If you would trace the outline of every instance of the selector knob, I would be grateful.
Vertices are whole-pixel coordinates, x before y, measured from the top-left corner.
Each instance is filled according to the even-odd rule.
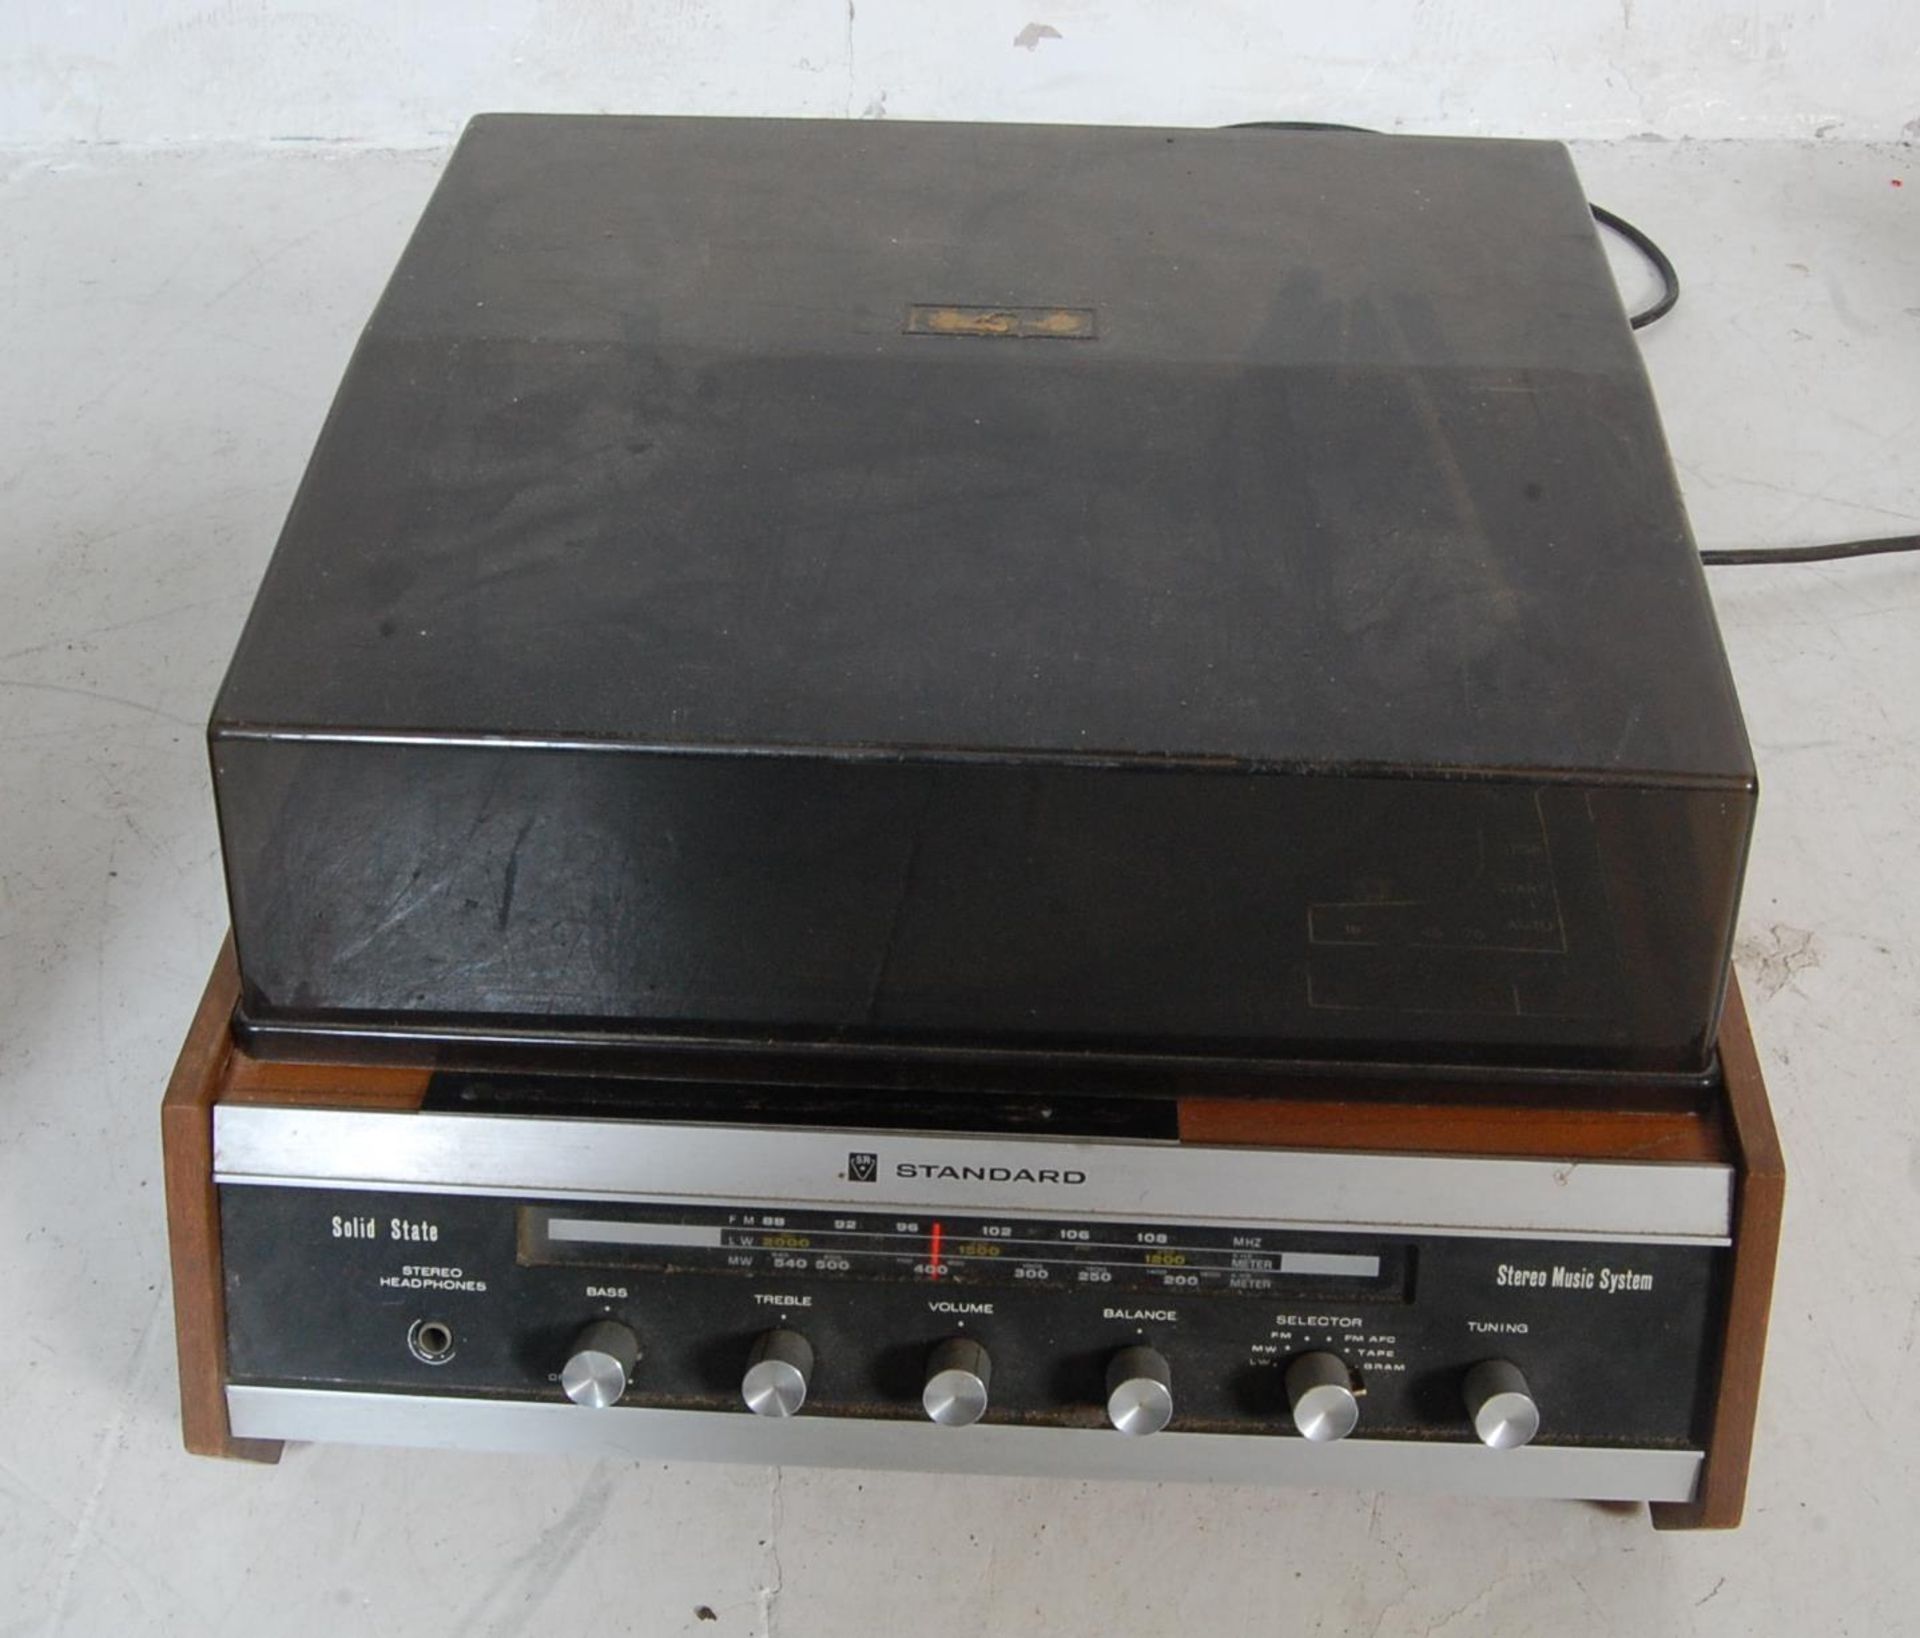
[[[1168,1426],[1173,1414],[1170,1366],[1159,1352],[1142,1344],[1121,1349],[1111,1359],[1107,1374],[1107,1414],[1112,1425],[1124,1434],[1139,1436],[1156,1433]]]
[[[1359,1418],[1359,1405],[1351,1374],[1345,1362],[1332,1353],[1319,1352],[1298,1356],[1286,1369],[1285,1386],[1295,1426],[1302,1436],[1317,1443],[1341,1440],[1352,1432]]]
[[[741,1383],[744,1402],[758,1416],[782,1418],[796,1414],[805,1402],[814,1366],[814,1352],[805,1338],[796,1332],[780,1328],[763,1333],[755,1342]]]
[[[1479,1439],[1492,1449],[1512,1449],[1527,1445],[1539,1431],[1539,1410],[1522,1371],[1505,1360],[1489,1360],[1474,1365],[1466,1375],[1463,1386],[1467,1411]]]
[[[938,1344],[928,1356],[922,1402],[929,1419],[947,1427],[966,1427],[980,1420],[988,1405],[992,1363],[986,1349],[970,1338],[952,1338]]]
[[[575,1339],[560,1378],[564,1392],[574,1403],[591,1408],[603,1408],[613,1405],[625,1394],[640,1353],[638,1341],[632,1329],[614,1320],[601,1320],[587,1326]]]

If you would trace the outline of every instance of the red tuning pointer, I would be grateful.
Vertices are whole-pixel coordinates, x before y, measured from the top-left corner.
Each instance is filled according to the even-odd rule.
[[[936,1279],[940,1277],[940,1259],[944,1225],[937,1221],[932,1225],[930,1241],[930,1264],[931,1276]]]

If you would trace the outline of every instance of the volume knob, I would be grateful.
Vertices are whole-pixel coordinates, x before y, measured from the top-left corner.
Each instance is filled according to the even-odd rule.
[[[1477,1364],[1468,1371],[1463,1386],[1466,1407],[1478,1438],[1493,1449],[1512,1449],[1527,1445],[1537,1433],[1541,1416],[1523,1372],[1505,1360],[1489,1360]]]
[[[1319,1352],[1299,1356],[1289,1365],[1284,1380],[1295,1427],[1308,1441],[1331,1442],[1345,1438],[1356,1426],[1360,1412],[1351,1373],[1343,1360],[1331,1353]]]
[[[1112,1357],[1107,1374],[1107,1414],[1112,1425],[1124,1434],[1139,1436],[1156,1433],[1168,1426],[1173,1414],[1170,1366],[1159,1352],[1142,1344],[1121,1349]]]
[[[602,1320],[590,1324],[577,1335],[561,1374],[562,1389],[574,1403],[591,1408],[604,1408],[615,1404],[626,1391],[639,1355],[638,1341],[632,1329],[616,1321]]]
[[[814,1366],[814,1350],[803,1336],[791,1330],[777,1329],[763,1333],[754,1344],[742,1382],[742,1395],[749,1409],[761,1417],[785,1418],[796,1414],[805,1402]]]
[[[971,1338],[952,1338],[938,1344],[928,1356],[922,1404],[929,1419],[942,1426],[965,1427],[980,1420],[988,1406],[992,1364],[985,1348]]]

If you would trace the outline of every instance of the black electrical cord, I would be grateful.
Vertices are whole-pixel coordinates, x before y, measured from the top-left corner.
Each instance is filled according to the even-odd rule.
[[[1680,281],[1673,263],[1660,246],[1640,228],[1609,210],[1590,202],[1589,209],[1596,222],[1615,233],[1638,250],[1654,269],[1662,284],[1662,294],[1650,305],[1629,317],[1631,329],[1639,330],[1657,321],[1673,309],[1680,297]]]
[[[1629,318],[1630,327],[1638,331],[1656,322],[1672,310],[1680,298],[1680,282],[1674,263],[1651,237],[1629,221],[1598,205],[1589,203],[1590,212],[1597,223],[1618,235],[1637,250],[1653,268],[1661,281],[1662,293],[1652,304]],[[1309,121],[1248,121],[1229,125],[1226,129],[1252,129],[1297,132],[1342,133],[1387,136],[1391,133],[1344,123]]]
[[[1920,551],[1920,535],[1906,535],[1798,547],[1702,550],[1699,555],[1704,565],[1711,566],[1736,566],[1782,564],[1804,564]]]

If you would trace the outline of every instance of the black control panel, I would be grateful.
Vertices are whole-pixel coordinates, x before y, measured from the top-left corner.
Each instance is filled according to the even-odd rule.
[[[1513,1405],[1525,1400],[1534,1443],[1685,1449],[1699,1446],[1726,1251],[1701,1244],[1229,1227],[872,1207],[854,1210],[638,1203],[234,1183],[221,1187],[231,1381],[240,1384],[814,1416],[1092,1427],[1125,1426],[1128,1383],[1158,1380],[1150,1396],[1171,1432],[1495,1442]],[[952,1410],[953,1381],[975,1392],[968,1410]],[[1476,1366],[1511,1367],[1492,1386]]]

